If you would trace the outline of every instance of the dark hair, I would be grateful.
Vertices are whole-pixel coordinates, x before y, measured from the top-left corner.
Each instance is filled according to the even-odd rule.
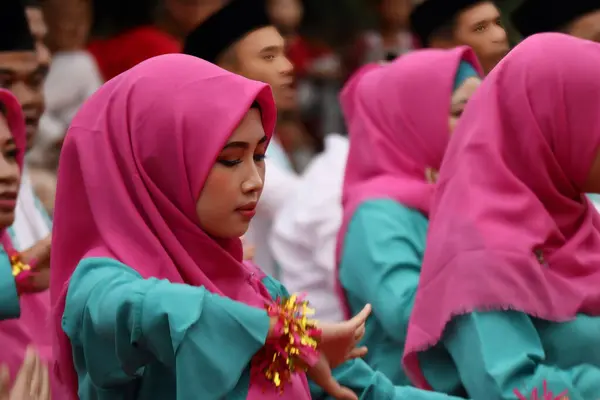
[[[93,16],[91,34],[91,38],[107,38],[141,26],[154,24],[155,14],[160,0],[92,0],[92,8]]]
[[[425,47],[429,47],[432,40],[439,39],[446,40],[450,40],[454,39],[454,33],[456,26],[456,17],[454,17],[434,30],[431,34],[427,36],[422,44]]]
[[[40,0],[21,0],[24,7],[29,8],[41,8],[42,5]]]

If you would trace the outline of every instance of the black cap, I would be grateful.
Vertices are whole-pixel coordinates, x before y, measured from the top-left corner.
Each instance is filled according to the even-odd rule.
[[[29,27],[28,21],[26,17],[24,4],[19,0],[3,0],[0,9],[0,52],[19,51],[35,51],[35,43]]]
[[[207,19],[188,35],[185,41],[183,53],[201,58],[215,64],[218,57],[233,44],[249,33],[263,27],[272,25],[268,17],[265,0],[233,0]]]
[[[589,13],[600,10],[600,0],[526,0],[511,14],[511,19],[514,26],[522,35],[526,37],[535,34],[545,32],[555,32],[560,30],[574,20]]]
[[[487,0],[426,0],[414,8],[410,16],[411,29],[418,38],[423,46],[428,46],[432,34],[438,29],[444,26],[453,20],[461,12],[466,9],[483,2]]]

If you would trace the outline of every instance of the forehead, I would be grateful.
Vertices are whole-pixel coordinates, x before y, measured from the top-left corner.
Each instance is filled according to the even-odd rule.
[[[35,51],[16,51],[12,52],[0,52],[0,70],[8,70],[20,73],[28,74],[36,70],[38,66],[38,60]]]
[[[461,12],[458,16],[457,22],[459,26],[466,25],[472,25],[487,21],[492,21],[500,18],[500,13],[496,6],[492,2],[484,1],[466,9]]]
[[[276,28],[272,26],[260,28],[248,34],[238,41],[237,45],[238,52],[243,54],[248,53],[256,53],[261,51],[268,47],[283,48],[285,43],[283,38]]]
[[[228,142],[238,141],[252,143],[256,143],[264,137],[265,135],[260,112],[257,108],[251,108],[243,118],[230,137],[229,136]]]
[[[576,19],[570,26],[569,33],[574,36],[581,38],[595,41],[600,43],[600,8],[599,10],[586,14]]]

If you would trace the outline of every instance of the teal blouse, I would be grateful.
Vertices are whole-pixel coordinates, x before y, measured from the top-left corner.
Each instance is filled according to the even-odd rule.
[[[440,392],[488,400],[517,399],[514,388],[529,396],[534,387],[541,388],[545,379],[556,395],[567,388],[571,400],[592,400],[600,398],[600,318],[581,315],[571,322],[559,324],[536,319],[515,311],[498,311],[494,312],[472,313],[455,318],[446,330],[440,344],[420,355],[420,362],[424,375],[433,388]],[[374,369],[384,372],[394,383],[408,384],[408,380],[400,363],[404,347],[409,317],[412,309],[424,251],[428,224],[427,217],[390,199],[378,199],[366,202],[359,207],[352,218],[344,239],[344,247],[340,267],[340,279],[352,312],[356,313],[367,303],[373,304],[373,317],[368,321],[364,344],[370,348],[366,360]]]
[[[20,314],[20,307],[15,280],[12,274],[12,266],[8,256],[4,249],[0,245],[0,320],[19,318]]]
[[[70,280],[62,323],[62,328],[71,341],[74,364],[79,379],[79,396],[81,400],[162,399],[242,400],[247,397],[249,382],[249,361],[264,344],[269,326],[269,319],[265,311],[213,294],[202,288],[155,279],[144,279],[133,269],[117,261],[107,258],[88,258],[81,261]],[[350,387],[364,400],[394,399],[435,400],[449,399],[448,396],[401,387],[396,387],[380,373],[375,372],[360,359],[342,365],[334,374],[341,384]],[[287,295],[285,288],[271,277],[262,280],[273,298]],[[313,398],[327,399],[318,388],[314,388]]]

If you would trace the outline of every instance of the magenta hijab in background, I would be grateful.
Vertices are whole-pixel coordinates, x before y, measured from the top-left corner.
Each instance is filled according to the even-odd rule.
[[[354,90],[342,93],[342,106],[349,129],[350,146],[342,193],[343,219],[339,233],[336,252],[338,264],[342,254],[344,237],[349,223],[356,209],[365,201],[381,198],[388,198],[428,215],[434,187],[426,178],[427,168],[439,169],[450,137],[449,116],[455,79],[461,61],[465,61],[472,65],[481,76],[483,73],[474,53],[469,47],[459,47],[451,50],[418,50],[403,56],[391,63],[366,72],[354,86]],[[338,282],[339,294],[345,307],[347,317],[349,312],[343,292]]]
[[[517,310],[539,318],[558,322],[573,319],[579,313],[600,316],[600,217],[583,194],[582,190],[600,145],[600,44],[553,33],[532,36],[516,47],[486,78],[467,106],[450,143],[440,174],[430,221],[427,244],[416,300],[409,324],[404,360],[408,375],[417,387],[429,388],[419,366],[418,353],[438,343],[445,327],[454,316],[478,310]]]
[[[77,377],[73,365],[71,344],[60,326],[69,280],[79,262],[86,257],[108,257],[119,261],[134,269],[145,278],[154,277],[205,288],[211,292],[260,308],[270,299],[267,289],[255,277],[255,269],[242,263],[242,246],[239,238],[221,239],[210,237],[200,228],[196,210],[196,202],[220,151],[255,101],[259,104],[265,133],[270,138],[275,126],[276,108],[268,85],[243,78],[198,58],[186,55],[175,54],[156,57],[142,63],[107,82],[83,105],[69,128],[60,157],[51,264],[51,288],[58,375],[70,390],[69,397],[77,398]],[[252,387],[248,399],[270,398]]]

